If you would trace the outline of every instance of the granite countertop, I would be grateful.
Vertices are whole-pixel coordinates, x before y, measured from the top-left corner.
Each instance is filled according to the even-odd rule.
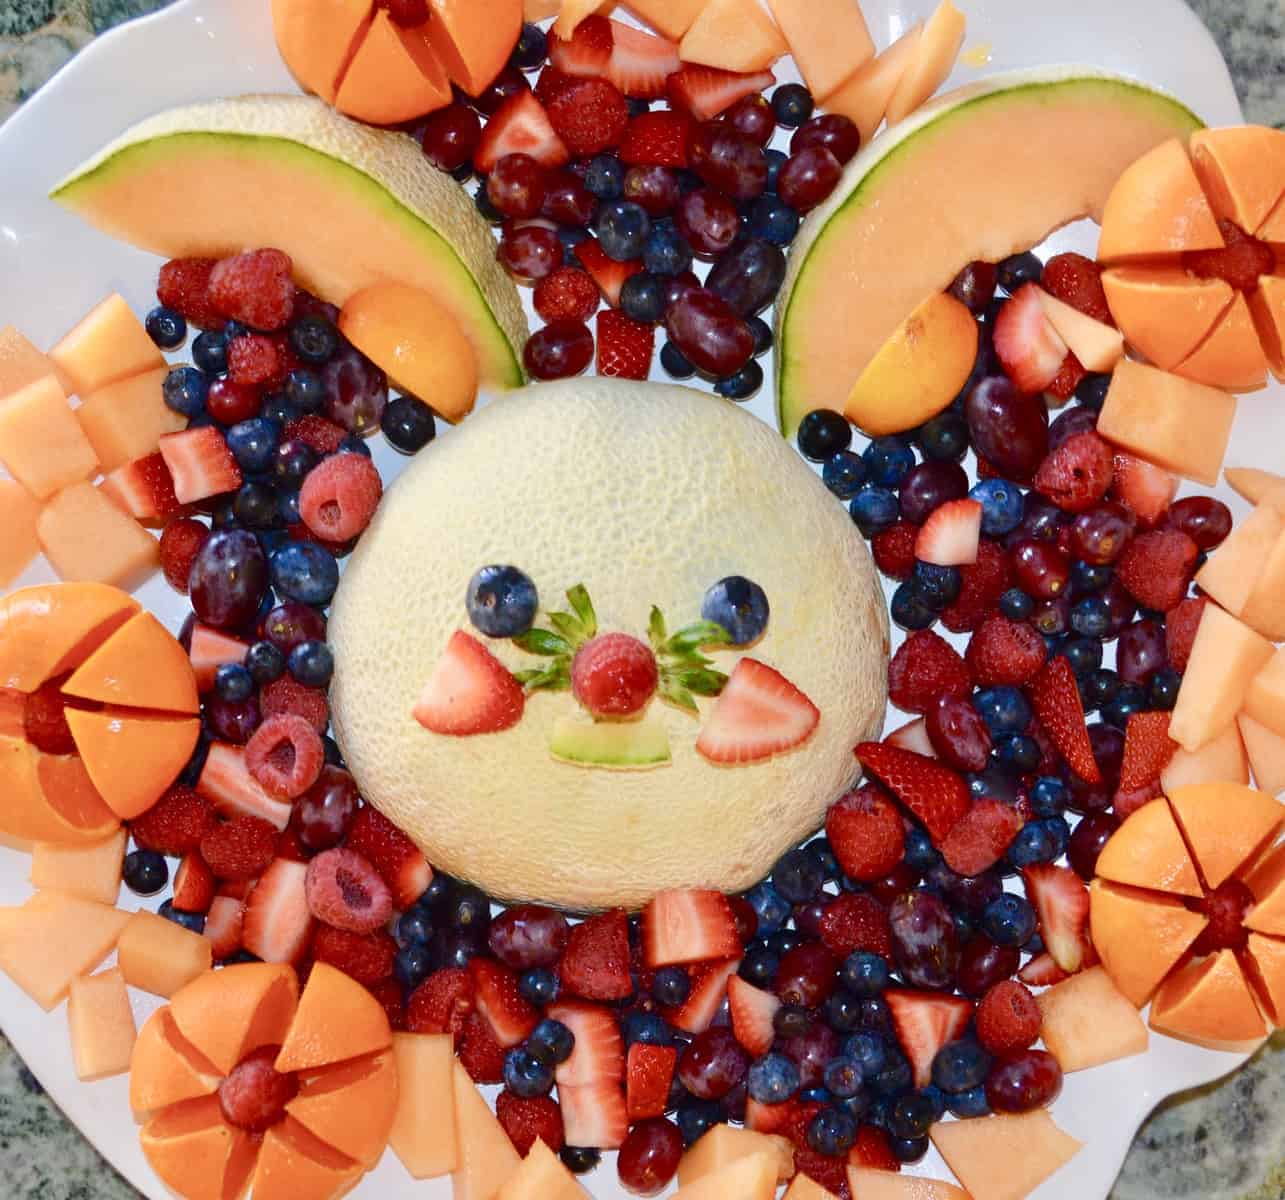
[[[1247,1066],[1218,1083],[1166,1100],[1141,1129],[1110,1200],[1281,1200],[1285,1197],[1285,1033],[1279,1033]],[[0,1192],[5,1200],[137,1200],[138,1194],[114,1173],[68,1122],[0,1034]],[[97,34],[129,18],[163,7],[171,0],[0,0],[0,120],[7,116],[51,74]],[[1188,0],[1215,35],[1231,69],[1249,121],[1285,127],[1285,0]]]

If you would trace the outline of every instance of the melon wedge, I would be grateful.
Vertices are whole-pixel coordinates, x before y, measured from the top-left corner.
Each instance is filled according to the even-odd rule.
[[[319,1068],[386,1048],[391,1044],[391,1032],[385,1012],[370,992],[343,973],[325,963],[315,963],[310,973],[287,1037],[275,1062],[277,1071],[296,1071]]]
[[[930,1131],[931,1140],[950,1168],[971,1196],[988,1200],[1023,1200],[1041,1183],[1073,1158],[1083,1145],[1057,1127],[1046,1109],[1038,1109],[1028,1113],[995,1115],[983,1120],[952,1121],[936,1123]]]
[[[1244,697],[1244,710],[1250,717],[1285,737],[1285,646],[1265,655],[1261,666],[1248,681]]]
[[[739,73],[750,73],[765,69],[789,50],[776,24],[757,0],[707,0],[696,19],[682,38],[679,49],[681,61],[702,64]]]
[[[849,1165],[847,1169],[849,1187],[854,1200],[972,1200],[968,1193],[958,1186],[944,1181],[904,1175],[886,1170]]]
[[[800,1173],[795,1176],[786,1191],[783,1200],[839,1200],[836,1196],[810,1177]]]
[[[866,62],[842,83],[823,103],[826,111],[846,116],[856,124],[861,135],[861,145],[867,144],[883,122],[892,96],[901,78],[913,61],[923,29],[923,22],[919,20],[878,56]]]
[[[1281,535],[1283,524],[1281,516],[1271,506],[1259,505],[1244,519],[1236,523],[1231,533],[1196,574],[1195,581],[1206,594],[1234,616],[1242,617],[1265,562]]]
[[[1079,973],[1039,993],[1037,999],[1042,1018],[1040,1036],[1065,1073],[1080,1070],[1146,1052],[1148,1045],[1147,1030],[1135,1007],[1114,984],[1105,969],[1099,965]]]
[[[31,883],[38,889],[51,889],[69,893],[101,904],[114,905],[119,894],[125,850],[128,837],[127,830],[119,829],[113,834],[98,842],[70,846],[39,842],[33,849],[31,867]]]
[[[124,978],[118,969],[113,968],[94,975],[77,978],[71,984],[68,1001],[68,1018],[76,1072],[79,1079],[88,1082],[122,1074],[129,1070],[132,1050],[136,1039],[135,1022]]]
[[[823,103],[853,71],[875,56],[875,47],[858,0],[768,0],[770,9],[808,88]]]
[[[264,963],[242,963],[201,975],[178,992],[171,1000],[170,1011],[177,1031],[223,1074],[227,1074],[242,1058],[260,1047],[284,1044],[298,1004],[298,978],[290,966]]]
[[[146,910],[138,910],[132,914],[120,936],[117,948],[120,969],[131,986],[150,993],[168,998],[209,970],[212,965],[212,944],[204,936]]]
[[[778,305],[778,410],[782,433],[791,437],[803,415],[819,406],[841,411],[853,382],[909,313],[932,293],[943,291],[962,267],[972,260],[996,261],[1039,242],[1053,230],[1084,215],[1099,215],[1117,176],[1141,154],[1170,138],[1187,136],[1200,122],[1176,101],[1132,81],[1079,68],[1046,69],[997,75],[940,97],[872,143],[850,162],[834,194],[807,218],[792,251],[790,265]],[[1013,169],[998,174],[984,167],[999,156]],[[1054,141],[1060,153],[1050,160],[1046,149]],[[947,179],[950,203],[942,202]]]
[[[459,1162],[452,1174],[453,1200],[492,1200],[498,1190],[518,1170],[521,1159],[486,1101],[460,1063],[455,1060],[452,1072],[452,1087],[457,1127]]]
[[[370,1168],[377,1162],[386,1147],[397,1106],[399,1079],[391,1049],[342,1064],[302,1080],[298,1095],[286,1105],[286,1111],[315,1136],[336,1150]]]
[[[1267,360],[1245,295],[1237,292],[1230,307],[1218,321],[1206,339],[1173,370],[1175,374],[1202,384],[1240,393],[1255,391],[1265,387],[1267,375]]]
[[[740,1200],[772,1200],[776,1193],[777,1185],[776,1154],[764,1152],[747,1156],[733,1161],[716,1172],[701,1177],[686,1186],[681,1186],[674,1194],[674,1200],[726,1200],[730,1197],[736,1197]]]
[[[1240,614],[1245,623],[1273,642],[1285,641],[1285,528],[1269,548],[1254,575],[1253,586]]]
[[[1216,216],[1231,220],[1248,233],[1255,234],[1271,214],[1285,192],[1285,131],[1259,126],[1235,126],[1196,131],[1189,143],[1194,168]]]
[[[1245,467],[1227,467],[1224,472],[1224,478],[1233,491],[1251,504],[1256,505],[1267,502],[1271,494],[1279,492],[1285,495],[1285,476],[1259,468]]]
[[[1104,847],[1098,860],[1097,876],[1112,882],[1188,896],[1199,899],[1204,893],[1182,836],[1166,801],[1161,798],[1148,802],[1128,817]]]
[[[898,83],[889,102],[886,116],[890,126],[905,119],[933,95],[951,73],[964,40],[966,29],[966,17],[950,0],[941,0],[926,22],[913,58]]]
[[[1237,724],[1249,761],[1255,786],[1260,790],[1270,795],[1278,795],[1285,790],[1285,738],[1242,712],[1237,719]]]
[[[1131,346],[1161,370],[1171,370],[1190,355],[1211,331],[1215,323],[1231,304],[1234,290],[1222,279],[1199,279],[1176,267],[1121,267],[1107,270],[1102,274],[1102,283],[1113,318]]]
[[[170,370],[165,364],[157,368],[107,385],[84,397],[75,414],[98,459],[101,472],[105,474],[156,451],[162,436],[187,428],[187,418],[171,409],[163,400],[162,385]]]
[[[8,587],[31,563],[41,551],[36,530],[40,503],[23,485],[12,479],[0,479],[0,525],[6,532],[0,543],[0,588]]]
[[[1285,1026],[1285,940],[1265,936],[1253,931],[1249,936],[1245,954],[1242,960],[1248,979],[1269,1019],[1278,1027]]]
[[[83,398],[111,383],[164,366],[163,356],[139,319],[120,295],[114,293],[106,298],[93,309],[48,352],[67,391]]]
[[[0,463],[37,499],[46,500],[60,490],[95,475],[98,461],[94,451],[56,378],[49,374],[6,398],[0,409]]]
[[[119,508],[103,491],[85,481],[68,487],[50,500],[37,518],[37,533],[46,557],[60,578],[69,581],[96,581],[131,589],[140,586],[159,566],[159,557],[156,539]]]
[[[522,383],[521,353],[529,330],[516,288],[496,260],[493,236],[462,187],[427,164],[416,142],[401,134],[370,129],[341,117],[316,98],[279,96],[232,99],[171,110],[140,123],[58,184],[52,196],[105,233],[165,256],[232,254],[251,246],[273,245],[291,255],[299,282],[339,307],[357,290],[383,280],[402,281],[430,292],[453,313],[477,354],[480,379],[493,387],[516,387]]]
[[[506,1181],[495,1195],[494,1200],[589,1200],[589,1194],[542,1140],[538,1137],[519,1167]]]
[[[1191,962],[1170,976],[1157,991],[1150,1010],[1150,1026],[1158,1032],[1211,1049],[1239,1053],[1251,1052],[1267,1037],[1268,1030],[1245,975],[1231,950],[1222,950],[1215,955]]]
[[[1257,902],[1246,916],[1244,923],[1247,928],[1268,935],[1285,937],[1285,850],[1277,850],[1253,868],[1246,880]]]
[[[679,41],[695,21],[703,8],[705,0],[625,0],[625,7],[662,35],[674,41]],[[526,21],[539,20],[531,12],[532,0],[527,0],[525,16]],[[552,0],[548,0],[552,11],[557,11],[558,5]]]
[[[453,1172],[459,1161],[452,1077],[454,1059],[452,1038],[449,1034],[435,1035],[397,1032],[393,1034],[393,1047],[399,1083],[397,1107],[389,1137],[389,1145],[410,1174],[417,1179],[433,1178]]]
[[[794,1171],[793,1147],[787,1140],[777,1135],[764,1134],[751,1129],[719,1124],[704,1135],[685,1153],[679,1164],[676,1183],[681,1187],[720,1170],[739,1159],[758,1154],[776,1154],[778,1180],[784,1182]]]
[[[1121,332],[1104,322],[1097,321],[1039,288],[1038,295],[1050,324],[1087,371],[1101,373],[1110,372],[1123,355],[1124,344]]]
[[[42,353],[13,324],[0,328],[0,400],[48,375],[57,373],[52,360]],[[66,391],[68,386],[66,380],[61,380]]]
[[[64,694],[103,703],[162,710],[182,714],[194,714],[200,710],[194,674],[187,654],[168,630],[148,612],[139,612],[118,630],[82,664],[63,686]]]

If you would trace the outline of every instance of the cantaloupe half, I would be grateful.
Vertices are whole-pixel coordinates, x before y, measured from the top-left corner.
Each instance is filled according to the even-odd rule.
[[[1151,363],[1162,370],[1171,370],[1188,357],[1211,331],[1214,325],[1232,302],[1234,289],[1222,279],[1200,279],[1177,267],[1136,267],[1111,268],[1103,272],[1102,283],[1113,318],[1121,329],[1127,330],[1130,344]]]
[[[807,218],[793,249],[789,271],[778,303],[778,410],[782,432],[791,437],[803,415],[819,406],[841,411],[854,381],[907,315],[932,293],[942,291],[969,260],[995,261],[1037,243],[1055,229],[1085,215],[1099,216],[1117,176],[1142,154],[1168,139],[1187,136],[1200,122],[1181,104],[1133,81],[1079,67],[1000,74],[940,97],[876,140],[849,163],[834,194]],[[1011,168],[1000,175],[986,167],[1001,157]],[[1055,142],[1060,153],[1050,160],[1046,148]]]
[[[340,307],[356,290],[389,279],[427,290],[454,315],[477,355],[479,378],[492,387],[514,387],[522,382],[521,352],[529,329],[516,288],[496,260],[493,236],[462,187],[427,163],[416,143],[403,134],[370,129],[343,118],[315,97],[243,97],[174,109],[143,121],[82,165],[54,189],[53,197],[106,233],[163,256],[220,255],[268,244],[289,253],[300,283]]]
[[[1253,993],[1233,951],[1225,949],[1214,955],[1192,961],[1173,973],[1157,990],[1150,1010],[1150,1026],[1158,1032],[1211,1049],[1240,1053],[1252,1051],[1266,1038],[1268,1030]]]

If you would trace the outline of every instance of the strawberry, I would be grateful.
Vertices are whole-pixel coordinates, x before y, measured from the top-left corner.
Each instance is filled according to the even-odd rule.
[[[576,245],[575,255],[597,287],[602,297],[613,307],[619,307],[621,289],[626,280],[644,269],[641,260],[618,261],[607,256],[596,239],[590,238]]]
[[[345,453],[325,458],[308,473],[300,490],[299,499],[300,516],[311,532],[330,542],[346,542],[360,535],[371,522],[384,490],[378,469],[369,458],[359,454]]]
[[[1043,952],[1029,960],[1019,971],[1017,977],[1020,981],[1030,986],[1039,987],[1051,986],[1068,978],[1070,973],[1062,969],[1048,952]]]
[[[563,38],[551,32],[548,39],[549,58],[552,65],[563,74],[578,77],[605,77],[613,48],[615,23],[604,17],[595,14],[585,18],[577,24],[571,38]]]
[[[1170,664],[1175,670],[1185,671],[1207,599],[1204,595],[1183,600],[1166,613],[1165,626],[1167,651]]]
[[[389,978],[367,985],[367,989],[383,1009],[393,1031],[406,1031],[405,1003],[401,984],[394,978]]]
[[[580,77],[568,74],[549,64],[541,72],[537,80],[534,93],[537,98],[546,108],[559,95],[577,82]]]
[[[185,855],[198,848],[203,837],[217,826],[217,817],[209,800],[192,789],[176,783],[165,791],[153,806],[130,822],[130,833],[138,847],[174,857]]]
[[[1059,967],[1071,973],[1078,971],[1084,964],[1084,940],[1089,916],[1089,896],[1085,884],[1070,867],[1045,864],[1036,864],[1023,869],[1023,879],[1028,898],[1036,909],[1040,933],[1047,949]]]
[[[525,153],[546,167],[560,166],[569,160],[570,153],[556,132],[544,107],[532,92],[524,89],[510,97],[487,122],[473,156],[475,169],[482,174],[488,174],[500,159],[513,153]]]
[[[673,1047],[637,1042],[630,1046],[626,1061],[626,1112],[630,1122],[663,1116],[668,1105],[668,1100],[677,1061],[677,1050]]]
[[[782,1002],[773,994],[755,987],[737,975],[728,980],[727,994],[732,1030],[737,1040],[751,1055],[758,1057],[767,1053],[776,1038],[773,1019]]]
[[[321,457],[336,453],[340,445],[348,435],[347,430],[337,423],[314,413],[308,413],[287,422],[283,432],[283,440],[296,439],[302,441]]]
[[[964,661],[949,643],[930,630],[912,632],[897,650],[888,667],[889,698],[895,706],[909,712],[925,714],[941,695],[970,695],[972,688],[972,678]]]
[[[763,92],[776,81],[773,73],[767,70],[744,74],[696,64],[684,64],[666,80],[666,91],[671,107],[687,111],[696,121],[707,121],[717,116],[745,97]]]
[[[982,509],[980,502],[970,498],[960,498],[943,503],[930,514],[919,531],[915,545],[915,556],[919,561],[940,566],[959,566],[975,562],[978,554]]]
[[[846,1158],[822,1155],[805,1143],[795,1147],[794,1160],[796,1175],[803,1175],[813,1180],[829,1193],[841,1199],[846,1194],[851,1197],[850,1188],[847,1187]]]
[[[1221,249],[1186,252],[1183,256],[1183,266],[1190,272],[1200,278],[1220,278],[1240,291],[1251,292],[1257,287],[1259,276],[1272,275],[1276,271],[1275,255],[1270,245],[1250,236],[1232,221],[1221,220],[1217,223],[1227,248]]]
[[[1059,401],[1065,402],[1071,398],[1082,381],[1087,376],[1087,371],[1073,352],[1068,352],[1057,373],[1046,387],[1045,392]]]
[[[665,38],[617,21],[610,21],[613,43],[606,70],[607,78],[627,96],[642,99],[656,99],[666,94],[667,78],[682,67],[676,43]]]
[[[692,126],[691,118],[685,113],[672,110],[657,110],[644,113],[631,119],[617,152],[619,159],[628,165],[656,165],[684,168],[688,165],[688,142]]]
[[[203,330],[216,331],[225,327],[226,319],[212,303],[209,294],[210,277],[217,263],[216,259],[194,257],[169,260],[160,268],[156,296],[161,304],[178,312],[191,324]]]
[[[195,913],[207,913],[215,896],[215,882],[213,873],[199,852],[194,851],[185,855],[174,874],[173,883],[173,907],[181,911]]]
[[[165,579],[172,588],[184,595],[188,594],[188,585],[191,567],[201,547],[210,534],[210,528],[194,518],[180,518],[167,524],[161,535],[159,547],[160,563]],[[170,486],[172,492],[172,476]]]
[[[533,303],[537,313],[546,322],[566,319],[585,323],[600,305],[600,294],[594,281],[584,270],[564,265],[537,283],[533,295]]]
[[[487,1023],[497,1043],[506,1049],[516,1046],[528,1036],[539,1021],[538,1011],[521,995],[516,974],[507,967],[486,958],[476,957],[469,961],[468,971],[475,993],[477,1010]]]
[[[258,880],[245,878],[236,880],[218,880],[216,896],[228,896],[242,901],[247,900]]]
[[[1080,254],[1068,252],[1051,257],[1043,268],[1040,286],[1051,295],[1097,321],[1113,324],[1101,279],[1102,269],[1096,262]]]
[[[241,387],[262,388],[283,383],[287,372],[284,360],[272,339],[262,334],[248,334],[232,339],[227,346],[228,380]]]
[[[1155,784],[1177,749],[1177,744],[1169,736],[1170,713],[1161,711],[1133,713],[1127,720],[1118,788],[1127,791]]]
[[[696,966],[689,972],[691,977],[691,989],[687,1000],[677,1008],[667,1011],[666,1016],[669,1022],[685,1032],[693,1034],[703,1032],[711,1025],[725,998],[729,979],[737,971],[739,960],[733,959],[722,962],[715,961]]]
[[[1115,451],[1112,493],[1137,519],[1139,524],[1145,527],[1155,526],[1164,518],[1176,494],[1179,482],[1176,476],[1165,470],[1123,451]]]
[[[456,1051],[462,1065],[473,1081],[479,1084],[501,1083],[506,1052],[495,1039],[488,1023],[475,1011],[466,1020],[456,1044]]]
[[[983,538],[978,545],[976,562],[960,566],[961,588],[958,598],[941,613],[941,620],[946,629],[956,633],[974,630],[997,607],[1000,596],[1012,585],[1012,566],[1008,555],[994,542]]]
[[[579,79],[564,86],[547,104],[548,118],[554,130],[573,157],[590,157],[619,144],[630,118],[626,100],[612,83],[601,79]]]
[[[1116,817],[1122,821],[1149,802],[1162,794],[1159,779],[1132,789],[1117,788],[1112,801],[1112,807]]]
[[[941,845],[943,859],[954,872],[967,877],[977,876],[999,861],[1025,822],[1015,807],[998,799],[985,797],[978,800],[952,829]]]
[[[843,892],[827,904],[819,922],[821,942],[836,956],[841,958],[859,950],[869,951],[890,959],[892,954],[891,929],[887,912],[875,897],[869,894]]]
[[[286,674],[261,688],[259,698],[261,713],[264,719],[278,715],[292,715],[301,717],[308,721],[319,734],[324,733],[329,723],[329,711],[326,693],[322,690],[305,687]]]
[[[476,995],[471,975],[468,971],[458,968],[443,968],[434,972],[411,993],[406,1006],[407,1028],[413,1033],[432,1034],[450,1033],[455,1039],[460,1036],[468,1019],[475,1011]]]
[[[945,1045],[960,1038],[972,1020],[974,1007],[971,1001],[963,997],[940,995],[899,988],[888,988],[884,995],[897,1039],[913,1069],[915,1087],[925,1087],[930,1083],[932,1062],[938,1051]]]
[[[276,858],[266,868],[246,900],[242,928],[242,944],[246,950],[267,962],[297,964],[304,956],[312,940],[314,957],[320,958],[313,936],[314,921],[308,908],[305,889],[306,868],[304,864]],[[392,969],[390,956],[388,973]]]
[[[1068,353],[1067,346],[1048,321],[1037,285],[1029,283],[1019,288],[1003,306],[995,322],[994,346],[1004,371],[1020,391],[1029,394],[1043,391],[1056,377]]]
[[[920,528],[909,522],[901,520],[872,539],[871,546],[876,565],[883,574],[898,581],[908,580],[913,572],[915,560],[915,549]]]
[[[277,831],[271,823],[257,816],[237,815],[230,820],[219,824],[203,837],[200,844],[200,852],[213,875],[221,879],[251,878],[259,875],[272,861]]]
[[[1086,431],[1071,436],[1048,455],[1040,466],[1033,481],[1033,488],[1068,513],[1082,513],[1096,506],[1107,493],[1113,481],[1114,459],[1110,446],[1095,432]]]
[[[311,859],[313,852],[305,849],[295,828],[289,827],[277,835],[274,847],[274,856],[306,863]]]
[[[196,621],[192,628],[189,649],[189,657],[196,679],[198,690],[204,694],[212,688],[218,667],[227,664],[241,664],[249,647],[248,642]]]
[[[1102,777],[1088,736],[1083,708],[1073,670],[1065,656],[1056,656],[1045,665],[1027,688],[1035,715],[1046,734],[1076,774],[1087,783],[1100,783]]]
[[[926,719],[921,717],[908,722],[886,736],[885,741],[890,745],[930,758],[937,758],[937,753],[927,732]]]
[[[743,657],[736,664],[707,717],[696,742],[696,750],[709,761],[722,764],[756,762],[794,748],[811,736],[820,718],[820,712],[807,696],[776,670],[752,658]]]
[[[347,974],[357,982],[368,985],[391,976],[397,949],[396,943],[388,933],[381,931],[363,934],[337,928],[318,922],[312,940],[312,954],[315,961],[325,962]],[[253,904],[254,896],[252,892],[249,904]]]
[[[568,1086],[559,1085],[558,1092],[567,1143],[578,1146],[589,1146],[601,1149],[619,1149],[628,1134],[628,1119],[624,1092],[618,1083],[604,1080],[593,1084]]]
[[[290,805],[268,795],[249,773],[243,748],[225,743],[215,742],[210,745],[197,784],[197,790],[210,801],[218,815],[230,818],[245,815],[263,819],[279,831],[284,830],[289,822],[291,813]]]
[[[1029,989],[1021,983],[1013,980],[1003,980],[991,987],[984,995],[978,1005],[976,1015],[976,1028],[979,1041],[992,1054],[1003,1054],[1029,1048],[1039,1036],[1042,1020],[1041,1011]]]
[[[1199,554],[1199,547],[1189,535],[1177,529],[1165,528],[1140,533],[1128,544],[1116,565],[1117,578],[1141,606],[1162,612],[1168,612],[1184,600]]]
[[[166,520],[182,510],[182,506],[175,495],[173,478],[160,453],[156,452],[118,468],[107,475],[100,485],[101,491],[138,521]]]
[[[628,997],[634,991],[629,970],[629,945],[627,917],[622,910],[614,910],[587,919],[572,928],[558,968],[563,987],[571,993],[590,1000],[619,1000]]]
[[[840,798],[828,811],[825,824],[826,835],[844,873],[853,879],[863,881],[879,879],[893,870],[903,857],[905,842],[904,827],[900,813],[886,792],[876,785],[867,784]]]
[[[866,771],[885,785],[920,821],[935,844],[940,844],[970,807],[968,787],[958,774],[934,760],[896,747],[868,741],[857,746],[855,752]]]
[[[888,1134],[882,1129],[870,1124],[862,1124],[858,1129],[856,1141],[849,1152],[848,1161],[850,1165],[863,1166],[874,1169],[895,1172],[900,1171],[901,1163],[892,1152]]]
[[[496,1116],[518,1153],[525,1156],[537,1140],[541,1140],[555,1154],[560,1151],[565,1143],[562,1113],[557,1103],[548,1096],[522,1098],[515,1095],[506,1088],[497,1095],[495,1102]]]
[[[201,426],[164,435],[159,440],[159,451],[172,478],[176,500],[183,505],[238,489],[243,481],[242,473],[221,432],[215,426]]]
[[[597,370],[599,375],[642,381],[649,375],[654,347],[655,331],[654,326],[633,320],[617,309],[600,310],[597,315]]]
[[[524,709],[524,694],[521,686],[501,663],[477,640],[463,631],[456,631],[424,686],[412,711],[415,720],[434,733],[457,736],[496,732],[512,727],[520,720]]]
[[[658,893],[645,907],[642,914],[642,942],[645,964],[651,968],[716,959],[738,957],[743,951],[735,916],[726,897],[720,891],[700,889],[674,889]]]
[[[220,962],[232,957],[241,949],[245,906],[242,900],[229,896],[215,895],[211,901],[205,920],[204,935],[210,942],[214,960]]]
[[[574,1035],[574,1047],[570,1056],[554,1070],[559,1089],[565,1086],[583,1086],[605,1081],[618,1084],[625,1076],[625,1053],[618,1022],[613,1011],[603,1006],[574,1000],[561,1000],[547,1008],[547,1016],[564,1024]]]
[[[210,302],[223,316],[235,319],[253,329],[268,332],[283,328],[292,317],[296,290],[292,278],[292,259],[281,250],[267,248],[247,251],[219,261],[210,271],[207,295]]]
[[[403,909],[411,906],[424,893],[432,879],[432,872],[423,854],[412,840],[377,810],[368,805],[358,810],[349,829],[345,845],[371,862],[390,889],[397,907]]]
[[[971,637],[965,655],[965,661],[978,686],[1011,685],[1020,686],[1034,678],[1046,660],[1047,651],[1043,638],[1029,623],[1012,621],[999,613],[985,619]]]

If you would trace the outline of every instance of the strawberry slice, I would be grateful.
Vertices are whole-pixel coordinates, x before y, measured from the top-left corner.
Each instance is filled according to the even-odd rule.
[[[930,1084],[932,1062],[938,1051],[945,1045],[960,1038],[968,1026],[974,1011],[973,1002],[963,997],[935,994],[891,987],[884,992],[896,1036],[913,1069],[915,1086],[921,1088]]]
[[[615,308],[619,306],[621,289],[629,278],[643,270],[642,260],[619,261],[609,257],[594,238],[589,238],[577,245],[575,252],[581,264],[597,286],[604,299]]]
[[[194,913],[207,913],[215,896],[215,882],[213,874],[199,852],[193,851],[183,857],[175,873],[173,883],[173,906],[180,911]]]
[[[885,743],[868,742],[857,745],[855,753],[865,769],[887,787],[920,821],[934,843],[939,846],[971,807],[968,786],[957,773],[935,760]]]
[[[412,1032],[426,1034],[450,1034],[457,1039],[461,1036],[469,1019],[475,1012],[476,996],[471,977],[465,969],[447,967],[435,971],[409,995],[406,1007],[407,1028]]]
[[[210,746],[196,786],[198,793],[209,801],[219,815],[229,818],[243,815],[258,817],[270,822],[279,832],[285,830],[291,817],[291,804],[272,798],[251,775],[246,762],[244,748],[226,743],[214,742]]]
[[[691,986],[688,998],[681,1006],[665,1011],[666,1019],[678,1028],[692,1034],[703,1032],[711,1025],[726,996],[729,981],[739,968],[739,958],[727,961],[707,963],[693,968],[690,973]]]
[[[201,426],[162,436],[159,440],[159,452],[172,478],[174,494],[179,504],[188,504],[240,488],[243,481],[242,473],[221,432],[215,426]]]
[[[696,750],[709,761],[717,763],[743,763],[760,761],[798,746],[812,734],[820,719],[820,712],[807,696],[776,670],[747,656],[739,660],[708,716],[696,742]]]
[[[570,38],[564,38],[550,31],[548,45],[550,64],[563,74],[578,77],[606,77],[611,58],[616,23],[595,13],[585,18],[577,24]]]
[[[1015,807],[996,798],[984,797],[976,802],[952,829],[941,845],[943,858],[953,871],[967,877],[977,876],[998,862],[1024,824],[1022,816]]]
[[[244,902],[234,897],[225,895],[216,895],[211,902],[205,920],[204,935],[211,943],[213,959],[223,961],[233,956],[242,948],[242,932],[245,910]]]
[[[734,915],[726,897],[716,890],[690,889],[675,889],[658,893],[645,907],[642,914],[642,940],[645,963],[651,968],[716,959],[738,957],[743,951]]]
[[[198,621],[192,627],[189,651],[189,657],[196,679],[198,690],[203,693],[213,688],[215,674],[220,665],[242,663],[249,647],[248,643]]]
[[[669,77],[665,86],[670,103],[674,108],[686,110],[698,121],[705,121],[717,116],[745,97],[763,92],[775,83],[775,77],[771,71],[765,70],[755,73],[738,73],[696,64],[685,64]]]
[[[673,1047],[636,1042],[629,1049],[626,1062],[626,1111],[629,1122],[663,1116],[666,1110],[677,1060],[677,1050]]]
[[[629,969],[630,958],[627,917],[623,911],[615,910],[588,919],[572,927],[559,966],[562,985],[570,992],[586,999],[604,1001],[625,999],[634,991]]]
[[[628,1134],[629,1119],[627,1114],[625,1094],[617,1082],[603,1080],[596,1083],[584,1085],[558,1085],[558,1100],[561,1106],[566,1141],[568,1145],[606,1149],[619,1149]]]
[[[547,1008],[547,1016],[564,1024],[574,1035],[574,1047],[570,1056],[555,1068],[555,1078],[559,1087],[589,1085],[603,1080],[618,1083],[624,1078],[625,1052],[618,1022],[613,1011],[601,1005],[575,1000],[561,1000]]]
[[[609,22],[613,43],[606,69],[607,78],[626,96],[642,99],[655,99],[665,95],[667,78],[682,67],[677,44],[663,37],[614,20]]]
[[[425,685],[412,712],[416,721],[431,732],[453,736],[466,736],[500,731],[512,727],[521,719],[524,709],[524,694],[522,688],[502,664],[477,640],[463,631],[456,631]]]
[[[269,864],[245,902],[242,935],[244,948],[267,963],[297,963],[303,958],[311,939],[314,921],[307,903],[305,886],[306,864],[278,857]]]
[[[1170,713],[1162,711],[1132,713],[1127,720],[1119,782],[1119,791],[1129,792],[1156,784],[1178,747],[1169,736]]]
[[[773,1020],[782,1003],[774,994],[757,988],[738,976],[732,976],[728,982],[727,994],[733,1033],[737,1040],[748,1052],[756,1057],[766,1054],[775,1040]]]
[[[561,166],[569,160],[570,154],[554,129],[543,106],[530,90],[523,90],[510,97],[487,122],[474,154],[474,164],[479,173],[489,173],[500,159],[513,153],[525,153],[547,167]]]
[[[1081,700],[1072,667],[1066,657],[1060,655],[1049,660],[1028,686],[1028,691],[1036,717],[1047,735],[1075,773],[1086,783],[1101,783],[1101,775],[1088,734]]]
[[[887,744],[930,758],[939,757],[928,735],[925,718],[918,717],[897,728],[885,738]]]
[[[539,1013],[520,993],[517,974],[500,964],[480,957],[469,960],[468,969],[474,988],[477,1009],[488,1025],[497,1043],[506,1050],[524,1041],[539,1022]]]
[[[1089,914],[1089,895],[1086,885],[1070,867],[1047,864],[1035,864],[1022,870],[1023,879],[1028,898],[1036,910],[1040,933],[1047,949],[1058,966],[1069,973],[1075,973],[1085,965],[1085,938]]]
[[[943,566],[957,566],[977,562],[983,505],[968,497],[945,502],[930,514],[920,529],[915,542],[915,557],[922,562]]]
[[[616,308],[600,310],[597,315],[597,370],[599,375],[640,381],[648,379],[654,349],[655,327],[632,319]]]
[[[1051,954],[1046,951],[1032,958],[1019,970],[1017,978],[1029,986],[1045,987],[1059,983],[1070,977],[1070,973],[1062,969],[1053,958]]]
[[[142,521],[166,520],[184,508],[175,495],[173,478],[163,457],[159,451],[121,466],[107,475],[100,485],[101,491],[137,520]]]
[[[1155,526],[1164,518],[1177,492],[1179,481],[1177,477],[1165,470],[1123,451],[1116,451],[1114,457],[1112,495],[1135,515],[1139,523],[1145,527]]]
[[[1021,392],[1031,394],[1042,391],[1056,378],[1068,353],[1068,348],[1047,318],[1037,284],[1025,284],[1005,302],[995,323],[994,345],[1004,371]]]
[[[688,166],[687,148],[693,122],[686,113],[672,110],[658,110],[641,114],[630,121],[617,152],[621,161],[629,165],[659,165],[680,168]]]

